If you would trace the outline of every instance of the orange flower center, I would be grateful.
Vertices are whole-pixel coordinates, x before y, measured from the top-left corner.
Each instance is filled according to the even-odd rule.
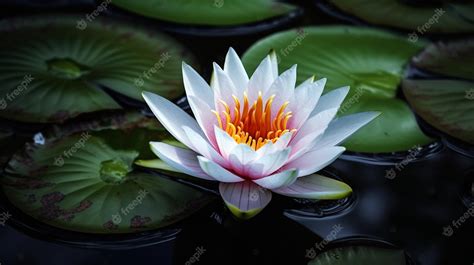
[[[243,106],[242,111],[239,99],[233,95],[235,105],[232,116],[230,108],[226,102],[219,100],[225,109],[222,113],[225,118],[225,123],[217,111],[211,110],[216,116],[220,128],[224,130],[238,143],[244,143],[250,146],[252,149],[257,150],[270,141],[274,143],[284,134],[288,132],[293,132],[297,129],[288,129],[287,124],[292,115],[291,111],[284,112],[289,102],[284,102],[272,120],[272,105],[275,95],[273,95],[264,103],[260,91],[258,98],[250,107],[246,93],[244,93]]]

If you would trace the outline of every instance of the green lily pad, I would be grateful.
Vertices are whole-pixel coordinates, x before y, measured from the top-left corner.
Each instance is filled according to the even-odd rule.
[[[441,79],[443,80],[434,79],[432,80],[404,80],[402,87],[408,101],[418,115],[419,115],[427,122],[436,128],[448,134],[471,144],[474,144],[474,82],[459,80]]]
[[[474,32],[474,25],[473,21],[468,19],[474,9],[474,5],[467,3],[438,3],[431,5],[411,5],[403,1],[395,0],[381,0],[377,1],[365,0],[329,0],[327,1],[344,12],[351,15],[373,24],[399,28],[412,31],[419,36],[428,33],[451,33]]]
[[[287,14],[296,9],[296,7],[273,0],[255,0],[250,2],[245,0],[176,0],[172,1],[160,0],[128,1],[124,0],[114,0],[113,4],[124,9],[143,16],[181,24],[220,26],[231,26],[262,21],[268,19]]]
[[[136,128],[124,130],[87,131],[71,135],[61,139],[47,139],[43,145],[28,144],[23,151],[18,153],[10,160],[5,173],[0,180],[7,198],[17,207],[27,214],[43,222],[59,228],[88,233],[130,233],[160,228],[173,224],[184,219],[207,204],[211,200],[207,195],[188,186],[153,174],[136,169],[133,165],[137,159],[150,159],[155,156],[148,151],[148,141],[152,139],[157,141],[171,138],[163,128]]]
[[[448,76],[467,79],[474,80],[474,39],[470,39],[466,40],[463,40],[447,42],[439,42],[428,45],[418,56],[414,57],[412,61],[414,66],[431,72]]]
[[[316,258],[310,261],[307,265],[349,265],[347,264],[356,265],[381,264],[388,265],[406,265],[406,261],[405,254],[403,250],[364,246],[351,246],[349,247],[345,247],[330,249],[316,256]]]
[[[278,33],[257,42],[243,55],[243,61],[249,73],[253,72],[263,57],[267,55],[270,50],[275,50],[279,63],[279,70],[282,71],[298,63],[298,73],[297,80],[299,84],[314,74],[319,78],[327,77],[326,92],[336,88],[349,85],[351,89],[340,109],[339,115],[345,115],[350,113],[368,111],[382,111],[381,115],[347,140],[344,144],[350,151],[374,153],[382,153],[408,150],[417,145],[424,145],[429,143],[433,140],[423,134],[407,105],[396,97],[397,89],[403,75],[403,70],[409,59],[419,51],[425,44],[420,41],[415,43],[409,42],[406,38],[379,30],[347,26],[327,26],[306,28]]]
[[[114,20],[97,17],[90,22],[84,15],[55,15],[53,16],[39,16],[28,18],[9,19],[0,24],[0,34],[7,36],[0,44],[0,97],[1,117],[27,122],[60,122],[83,113],[122,108],[103,88],[107,88],[114,92],[142,102],[141,92],[145,90],[154,92],[171,99],[178,98],[183,92],[181,62],[195,62],[189,53],[175,41],[163,35]]]

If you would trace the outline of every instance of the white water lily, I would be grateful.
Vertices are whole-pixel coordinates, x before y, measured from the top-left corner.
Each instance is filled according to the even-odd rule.
[[[331,163],[344,152],[345,148],[337,145],[377,116],[378,112],[369,112],[354,114],[334,119],[339,107],[349,91],[349,87],[339,88],[321,96],[326,80],[310,78],[295,88],[296,78],[296,65],[278,75],[277,59],[274,53],[267,56],[249,78],[236,52],[231,47],[227,54],[223,69],[215,63],[213,77],[210,85],[193,69],[183,62],[182,70],[186,94],[195,119],[163,97],[147,92],[142,93],[145,100],[162,125],[179,141],[190,149],[186,149],[160,142],[151,142],[151,148],[156,155],[170,166],[181,172],[202,179],[219,182],[219,191],[226,204],[235,215],[244,218],[250,218],[259,212],[270,202],[273,192],[290,197],[314,199],[334,199],[346,196],[351,190],[345,183],[314,174]]]

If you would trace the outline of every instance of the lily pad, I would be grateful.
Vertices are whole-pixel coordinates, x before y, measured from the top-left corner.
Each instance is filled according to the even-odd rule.
[[[159,0],[129,1],[122,0],[114,0],[113,4],[124,9],[143,16],[180,24],[185,24],[215,26],[231,26],[257,22],[268,19],[284,15],[296,10],[296,7],[291,5],[272,0],[255,0],[250,2],[245,0],[173,0],[175,1]]]
[[[136,159],[151,159],[154,155],[148,151],[148,141],[172,138],[164,129],[136,128],[135,129],[117,130],[87,131],[71,135],[61,139],[47,139],[43,145],[28,144],[23,151],[18,153],[11,159],[1,180],[4,192],[10,202],[27,214],[43,222],[59,228],[87,233],[130,233],[160,228],[174,224],[192,214],[208,203],[211,199],[207,195],[190,187],[158,175],[136,169],[133,164]]]
[[[423,42],[412,43],[400,36],[379,30],[348,26],[326,26],[324,27],[312,27],[278,33],[261,40],[252,46],[243,56],[244,64],[248,72],[252,72],[260,61],[270,50],[274,50],[278,58],[280,72],[298,63],[298,72],[297,81],[302,82],[314,74],[318,78],[327,77],[326,92],[342,86],[350,86],[351,90],[340,108],[339,115],[365,111],[382,111],[381,115],[351,137],[343,144],[349,151],[373,153],[382,153],[408,150],[417,145],[424,145],[433,141],[423,134],[406,103],[396,98],[397,90],[403,75],[403,70],[409,59],[425,46]]]
[[[316,256],[316,258],[309,262],[308,265],[345,265],[349,264],[354,265],[380,264],[389,265],[406,265],[406,261],[405,254],[403,250],[364,246],[351,246],[349,247],[341,247],[328,250]]]
[[[412,31],[418,36],[428,33],[461,33],[474,32],[474,23],[471,16],[469,21],[469,15],[473,14],[474,5],[467,3],[452,3],[448,2],[444,3],[435,2],[431,5],[415,5],[407,3],[407,1],[393,0],[381,0],[377,1],[365,0],[329,0],[327,1],[342,11],[372,24],[394,27]]]
[[[423,118],[427,122],[439,130],[468,143],[474,144],[474,82],[460,80],[440,79],[442,80],[434,79],[430,80],[403,80],[403,90],[410,105],[414,108],[415,112]]]
[[[466,39],[468,40],[463,40],[447,42],[437,42],[429,45],[417,56],[413,58],[412,63],[416,67],[430,72],[447,76],[467,79],[474,80],[474,39]]]
[[[83,113],[122,108],[109,93],[110,91],[142,102],[141,91],[152,91],[170,99],[175,99],[183,93],[181,70],[181,61],[194,62],[193,57],[177,42],[161,34],[130,25],[114,20],[97,17],[90,22],[85,15],[50,15],[4,20],[0,25],[0,34],[7,36],[0,44],[0,97],[1,117],[27,122],[60,122]]]

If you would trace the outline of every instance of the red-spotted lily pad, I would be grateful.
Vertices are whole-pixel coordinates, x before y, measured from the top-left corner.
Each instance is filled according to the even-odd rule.
[[[126,23],[100,17],[89,19],[84,15],[54,15],[4,20],[0,25],[0,34],[9,38],[3,38],[0,44],[0,99],[1,117],[27,122],[59,122],[83,113],[122,108],[108,92],[110,91],[141,102],[141,91],[151,91],[172,99],[181,95],[183,91],[181,72],[181,61],[190,62],[194,61],[186,49],[167,36]]]
[[[149,151],[148,142],[152,139],[172,139],[162,128],[138,128],[136,123],[134,128],[79,132],[61,139],[46,139],[44,144],[27,144],[25,148],[11,159],[1,181],[4,192],[11,203],[25,213],[43,222],[59,228],[87,233],[130,233],[160,228],[170,225],[182,220],[207,204],[211,200],[207,195],[193,188],[166,178],[135,168],[133,163],[138,159],[151,159],[153,155]]]

